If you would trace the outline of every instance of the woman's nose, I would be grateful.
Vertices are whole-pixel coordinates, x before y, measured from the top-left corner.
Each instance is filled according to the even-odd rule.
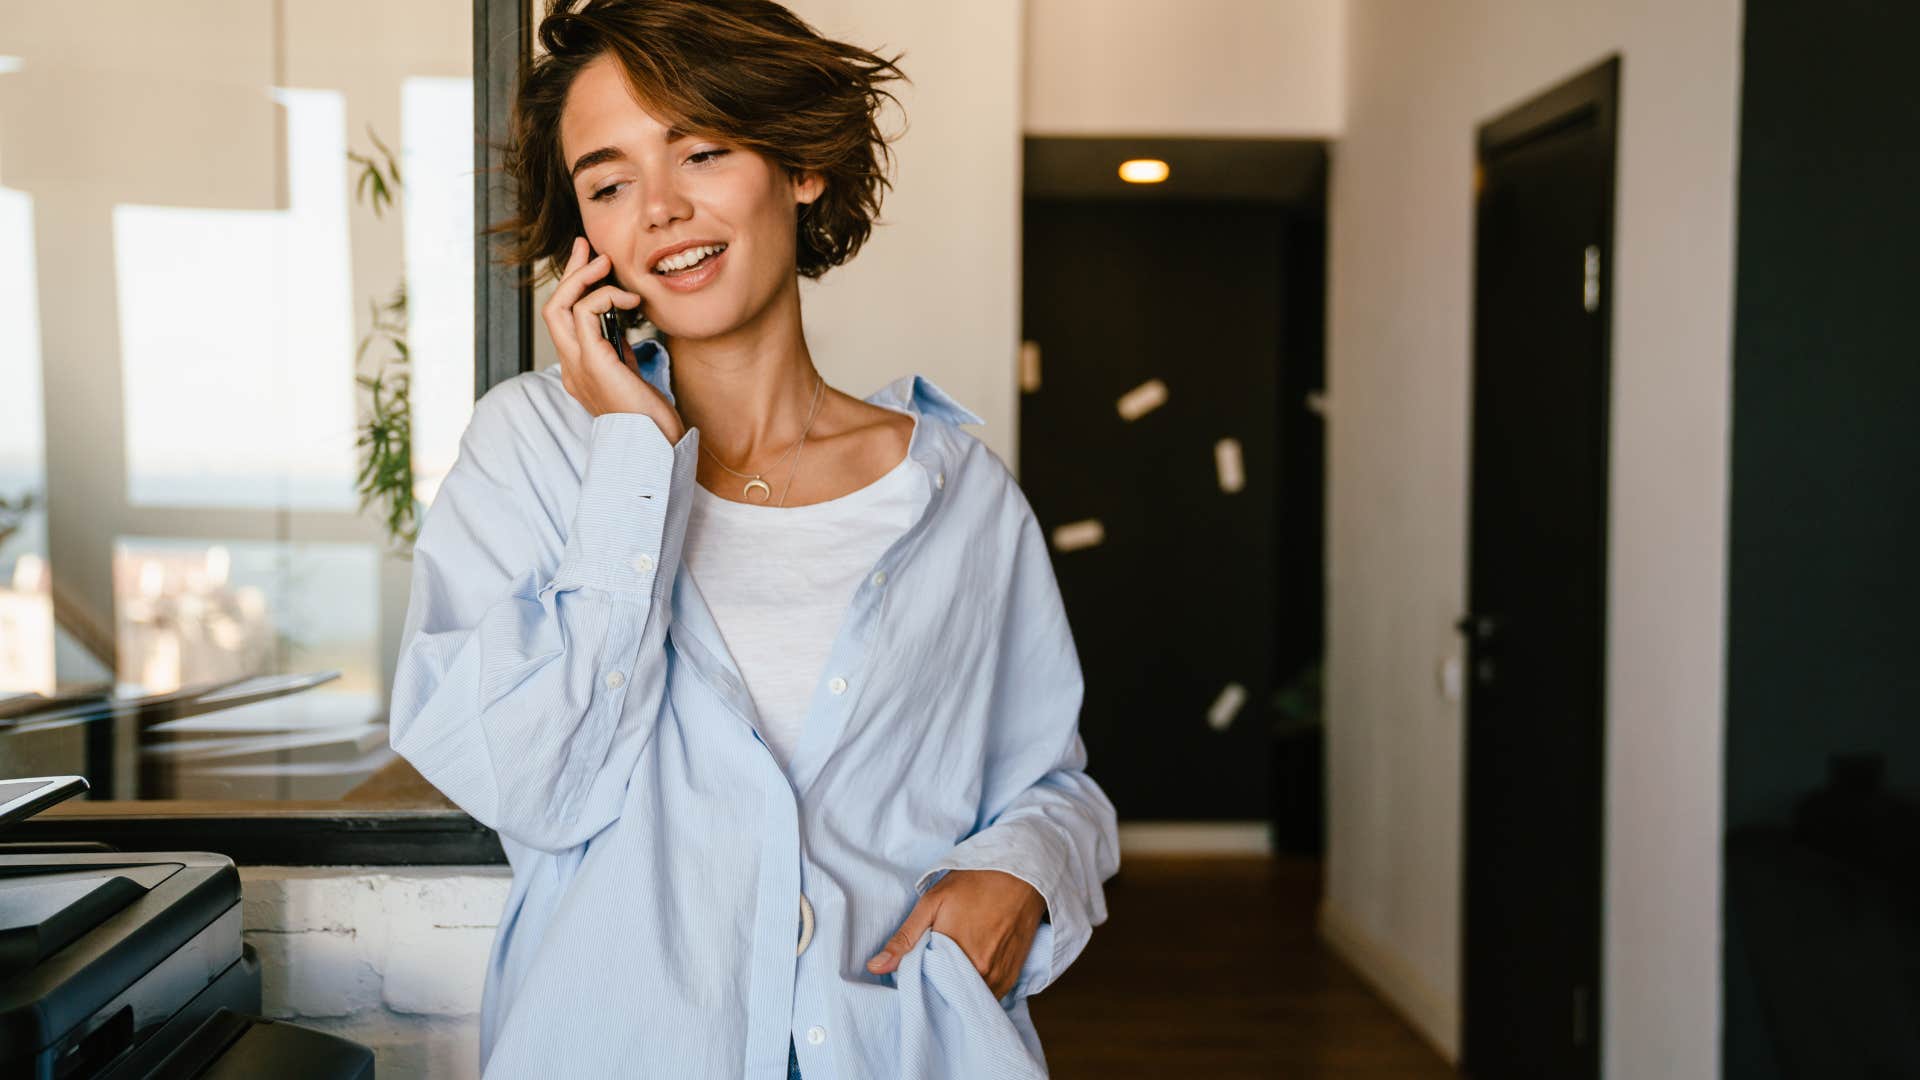
[[[645,224],[652,229],[665,229],[677,220],[684,220],[691,214],[691,206],[671,178],[663,181],[649,184],[642,208]]]

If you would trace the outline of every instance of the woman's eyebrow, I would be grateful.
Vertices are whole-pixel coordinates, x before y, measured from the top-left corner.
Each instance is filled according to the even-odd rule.
[[[578,174],[587,169],[607,162],[625,160],[627,155],[616,146],[603,146],[580,156],[572,165],[569,174],[569,180],[577,178]],[[689,132],[676,128],[667,128],[664,141],[668,146],[690,136]]]
[[[625,160],[627,156],[618,147],[604,146],[581,155],[572,165],[569,175],[570,180],[575,179],[584,170],[607,162]]]

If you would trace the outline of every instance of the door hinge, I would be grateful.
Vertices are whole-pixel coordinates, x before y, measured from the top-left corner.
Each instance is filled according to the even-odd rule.
[[[1595,244],[1585,247],[1584,258],[1583,303],[1586,311],[1592,313],[1598,310],[1600,298],[1600,250]]]

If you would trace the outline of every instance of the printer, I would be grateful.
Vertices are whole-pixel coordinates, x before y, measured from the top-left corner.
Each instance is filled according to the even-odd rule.
[[[78,845],[13,846],[0,842],[0,1076],[57,1080],[184,1080],[191,1077],[370,1078],[375,1074],[371,1049],[326,1033],[260,1018],[260,964],[242,938],[240,878],[230,858],[210,853],[71,850]],[[0,780],[0,841],[6,826],[87,789],[85,779],[71,776]]]

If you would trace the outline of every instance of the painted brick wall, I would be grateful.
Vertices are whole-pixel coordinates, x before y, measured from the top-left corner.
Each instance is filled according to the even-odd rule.
[[[374,1048],[381,1080],[478,1077],[478,1020],[486,959],[511,878],[506,867],[244,867],[244,936],[262,958],[263,1013],[350,1038]]]

